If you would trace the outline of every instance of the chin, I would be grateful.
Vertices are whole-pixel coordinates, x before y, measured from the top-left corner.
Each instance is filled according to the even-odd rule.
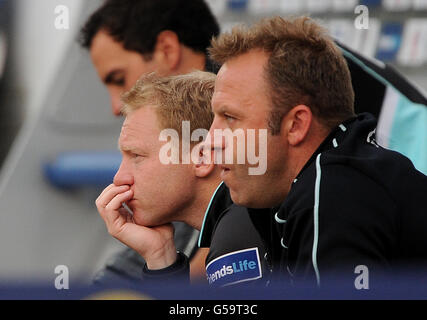
[[[142,216],[140,213],[136,212],[134,214],[133,220],[135,224],[146,227],[152,227],[153,225],[152,221],[150,221],[150,220],[149,218],[148,220],[146,215]]]
[[[166,218],[166,220],[159,219],[158,214],[154,212],[150,214],[146,211],[144,212],[136,211],[134,215],[134,216],[133,220],[135,224],[146,227],[154,227],[162,225],[169,222]]]
[[[230,195],[233,202],[234,203],[238,205],[247,207],[248,205],[248,200],[247,198],[243,196],[242,192],[236,192],[232,190],[234,189],[230,189]]]
[[[230,195],[233,202],[234,203],[241,206],[248,208],[257,209],[264,209],[269,207],[269,206],[258,198],[260,195],[251,196],[250,194],[244,194],[244,192],[233,192],[230,188]]]

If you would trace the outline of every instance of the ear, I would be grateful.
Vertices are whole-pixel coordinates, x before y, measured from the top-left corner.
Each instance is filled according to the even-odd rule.
[[[176,33],[172,31],[166,30],[158,34],[154,52],[153,57],[159,67],[159,73],[167,75],[172,73],[178,69],[180,63],[181,57],[181,45],[178,37]]]
[[[195,176],[201,178],[205,178],[209,176],[213,172],[215,168],[215,164],[213,160],[214,158],[214,151],[209,148],[209,149],[202,143],[197,145],[193,149],[194,154],[198,153],[197,159],[194,159],[193,163],[195,174]]]
[[[287,115],[283,118],[281,130],[286,136],[288,143],[293,146],[297,146],[305,140],[311,127],[313,119],[313,115],[310,108],[305,105],[297,105],[289,111]]]

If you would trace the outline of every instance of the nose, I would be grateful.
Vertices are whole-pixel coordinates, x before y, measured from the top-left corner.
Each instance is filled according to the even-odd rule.
[[[125,160],[122,160],[121,164],[118,171],[117,172],[114,177],[113,182],[116,186],[127,185],[132,186],[134,182],[134,179],[132,174],[130,170],[129,170]]]
[[[121,94],[122,93],[116,90],[110,90],[110,92],[111,106],[113,115],[117,116],[118,117],[122,115],[121,110],[121,109],[123,105],[120,98]]]
[[[114,116],[118,117],[122,115],[121,111],[122,105],[123,104],[119,101],[117,102],[113,102],[112,105],[112,112]]]
[[[215,164],[219,164],[223,163],[224,152],[222,151],[226,149],[226,143],[224,135],[224,127],[222,126],[220,121],[216,120],[216,116],[210,128],[206,141],[206,145],[204,146],[205,150],[209,150],[211,152],[211,156]]]
[[[217,119],[217,117],[215,117],[213,122],[208,133],[208,135],[206,141],[206,146],[204,147],[209,147],[212,151],[225,149],[225,139],[223,133],[223,128],[220,124],[220,123]]]

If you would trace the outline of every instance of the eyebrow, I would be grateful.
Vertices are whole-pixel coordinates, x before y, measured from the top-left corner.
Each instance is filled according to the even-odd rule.
[[[143,150],[141,148],[125,145],[121,145],[120,142],[120,137],[117,142],[117,146],[119,151],[123,153],[133,152],[136,153],[143,153]]]
[[[112,82],[113,82],[115,76],[116,76],[120,74],[124,73],[124,71],[120,69],[119,69],[109,72],[104,78],[104,83],[108,84]]]
[[[229,106],[225,104],[220,104],[219,107],[215,108],[213,104],[212,105],[212,111],[215,113],[223,113],[229,109]]]
[[[125,146],[127,145],[123,146],[122,147],[119,143],[118,147],[119,151],[125,153],[143,153],[142,149],[138,148],[139,147]]]
[[[222,114],[229,113],[233,115],[239,116],[243,116],[243,115],[240,110],[236,110],[236,108],[230,107],[232,106],[226,104],[222,104],[216,111],[214,108],[213,112],[218,114]]]

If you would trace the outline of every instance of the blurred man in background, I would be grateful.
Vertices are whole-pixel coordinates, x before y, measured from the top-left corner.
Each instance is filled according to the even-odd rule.
[[[83,28],[81,34],[81,45],[90,50],[92,60],[100,78],[107,88],[110,94],[113,114],[120,115],[121,104],[120,99],[120,94],[131,89],[141,75],[155,71],[161,76],[186,73],[196,69],[214,71],[206,56],[207,49],[211,39],[219,34],[219,27],[214,17],[203,0],[178,1],[174,0],[109,0],[92,15]]]
[[[219,27],[216,20],[203,0],[189,0],[185,1],[167,0],[107,0],[87,21],[81,32],[80,44],[89,50],[94,65],[101,80],[106,86],[110,95],[112,112],[115,116],[120,116],[122,104],[120,100],[121,94],[131,89],[139,78],[144,74],[155,72],[161,75],[172,75],[186,73],[197,69],[201,70],[216,71],[206,56],[208,47],[211,39],[219,34]],[[105,269],[100,271],[94,282],[101,284],[126,279],[140,279],[140,274],[144,261],[136,252],[130,249],[126,249],[113,258],[107,265]],[[191,268],[196,278],[204,272],[204,260],[206,253],[201,250],[197,251],[197,243],[198,231],[184,224],[175,224],[176,247],[190,256]]]

